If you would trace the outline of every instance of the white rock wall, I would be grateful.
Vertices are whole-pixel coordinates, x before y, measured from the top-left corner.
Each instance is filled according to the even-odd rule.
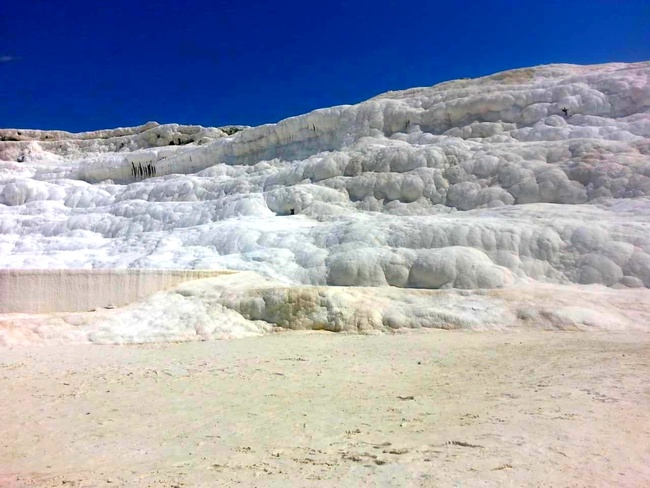
[[[182,282],[218,276],[225,272],[196,270],[146,270],[140,269],[88,270],[83,269],[71,270],[28,270],[0,269],[0,313],[31,313],[82,312],[102,308],[123,306],[140,300],[153,293],[170,288]]]
[[[159,133],[167,139],[199,129],[163,125],[92,136],[55,135],[71,149],[63,153],[46,144],[41,133],[32,136],[29,157],[21,162],[12,156],[18,142],[0,142],[0,174],[0,268],[164,268],[252,270],[289,284],[442,288],[490,288],[534,281],[567,284],[598,284],[619,288],[650,287],[650,63],[589,66],[554,65],[516,70],[474,80],[459,80],[434,86],[384,94],[357,105],[328,108],[217,138],[203,145],[156,146]],[[156,177],[132,177],[132,164],[156,164]],[[111,153],[103,142],[122,137],[128,146]]]

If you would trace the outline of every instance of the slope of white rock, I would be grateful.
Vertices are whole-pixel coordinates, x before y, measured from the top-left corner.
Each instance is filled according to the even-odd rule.
[[[650,287],[650,63],[587,66],[553,65],[510,71],[482,78],[452,81],[431,87],[387,93],[357,105],[324,109],[266,126],[218,129],[150,124],[136,128],[78,134],[10,129],[0,133],[0,268],[159,268],[248,270],[287,286],[324,285],[434,289],[487,289],[530,286],[540,283],[567,285],[599,285],[621,290]]]
[[[594,331],[647,331],[650,324],[650,294],[647,289],[618,290],[596,286],[571,286],[552,284],[537,284],[488,290],[433,290],[375,287],[286,286],[252,272],[241,272],[218,277],[185,282],[170,290],[158,292],[138,302],[113,309],[99,309],[85,312],[42,314],[0,314],[0,347],[29,343],[87,343],[110,344],[201,340],[248,337],[287,330],[320,330],[341,333],[369,334],[405,332],[416,329],[456,329],[480,331],[565,330]]]

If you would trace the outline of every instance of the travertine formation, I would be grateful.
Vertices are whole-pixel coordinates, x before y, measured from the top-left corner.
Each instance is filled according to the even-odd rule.
[[[561,285],[598,285],[622,290],[650,287],[650,63],[589,66],[553,65],[510,71],[482,78],[452,81],[431,87],[387,93],[357,105],[324,109],[266,126],[211,129],[173,125],[154,125],[74,135],[56,132],[0,130],[0,210],[0,268],[137,268],[220,269],[254,271],[284,287],[329,286],[478,290],[530,286],[540,282]],[[439,326],[438,321],[419,318],[418,326]],[[252,314],[250,320],[267,320]]]

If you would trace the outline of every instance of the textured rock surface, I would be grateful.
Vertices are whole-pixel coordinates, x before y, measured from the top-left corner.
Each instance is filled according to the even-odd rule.
[[[588,66],[553,65],[510,71],[474,80],[457,80],[432,87],[387,93],[357,105],[328,108],[266,126],[211,129],[173,125],[132,128],[73,135],[59,132],[0,130],[0,268],[167,268],[251,270],[286,285],[331,285],[441,289],[482,289],[543,283],[598,285],[620,289],[650,287],[650,63]]]

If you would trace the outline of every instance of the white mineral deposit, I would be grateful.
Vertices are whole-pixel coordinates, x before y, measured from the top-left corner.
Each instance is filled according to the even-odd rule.
[[[16,129],[0,129],[0,448],[0,486],[412,486],[460,486],[650,486],[650,392],[646,384],[650,364],[650,62],[585,66],[547,65],[382,94],[363,103],[327,108],[264,126],[207,127],[149,123],[143,126],[81,133]]]

